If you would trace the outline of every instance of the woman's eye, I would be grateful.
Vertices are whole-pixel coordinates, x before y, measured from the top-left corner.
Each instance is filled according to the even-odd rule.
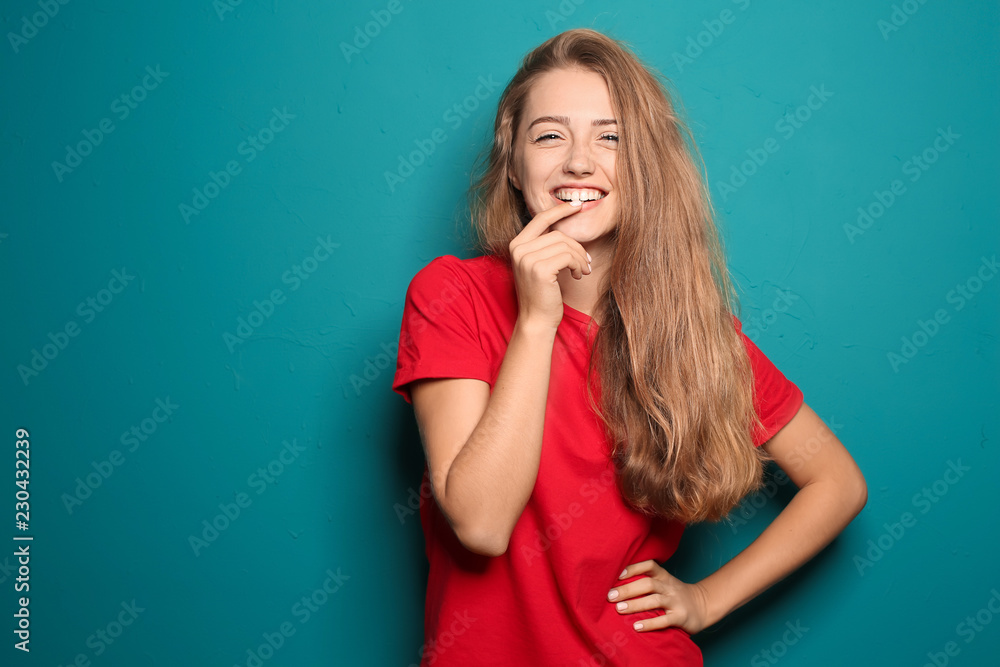
[[[558,133],[550,132],[538,136],[533,141],[535,142],[560,139],[561,137]],[[618,144],[619,139],[619,135],[616,133],[605,133],[598,138]]]

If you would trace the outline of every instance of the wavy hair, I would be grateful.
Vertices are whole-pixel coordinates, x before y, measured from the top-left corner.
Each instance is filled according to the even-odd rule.
[[[761,425],[754,407],[753,376],[746,347],[735,324],[732,306],[739,307],[702,170],[703,162],[690,132],[676,111],[664,77],[641,62],[626,45],[595,30],[575,29],[558,34],[527,54],[499,99],[492,144],[476,163],[469,201],[477,244],[482,251],[511,263],[509,244],[522,228],[528,214],[522,194],[508,181],[514,154],[513,141],[529,91],[540,74],[556,69],[579,67],[601,74],[608,86],[620,136],[616,160],[618,220],[611,237],[613,259],[600,288],[597,309],[600,323],[591,351],[587,387],[591,408],[600,416],[610,439],[619,488],[626,502],[642,513],[688,522],[720,520],[747,494],[760,487],[767,454],[753,444],[752,435]]]

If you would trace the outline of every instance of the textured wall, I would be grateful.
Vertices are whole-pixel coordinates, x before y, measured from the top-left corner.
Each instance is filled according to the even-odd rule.
[[[735,274],[743,288],[745,328],[853,452],[869,481],[869,505],[838,540],[808,566],[698,639],[709,664],[987,665],[1000,649],[1000,539],[985,518],[996,488],[998,271],[997,125],[1000,10],[995,2],[616,2],[431,3],[406,0],[315,4],[224,0],[178,3],[12,0],[3,6],[0,243],[2,500],[6,522],[0,568],[4,664],[203,665],[408,665],[419,661],[425,565],[419,519],[399,510],[415,499],[423,460],[410,407],[389,390],[404,293],[412,274],[439,254],[467,256],[463,193],[501,91],[524,52],[562,29],[588,25],[624,39],[675,82],[704,156]],[[791,496],[788,483],[746,501],[735,524],[693,527],[668,567],[684,579],[702,577],[750,542]],[[30,522],[23,532],[14,525],[16,427],[30,432]],[[30,657],[13,648],[18,599],[30,594]],[[30,593],[17,592],[17,547],[30,544]]]

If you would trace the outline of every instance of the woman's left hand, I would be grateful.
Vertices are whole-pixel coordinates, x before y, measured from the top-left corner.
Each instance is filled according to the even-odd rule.
[[[608,596],[610,603],[615,604],[619,614],[628,614],[642,611],[662,609],[666,614],[637,621],[642,626],[635,628],[639,633],[673,626],[681,628],[692,635],[711,625],[708,621],[708,603],[704,589],[698,584],[687,584],[672,576],[654,560],[648,560],[627,566],[622,580],[646,572],[647,576],[611,589]]]

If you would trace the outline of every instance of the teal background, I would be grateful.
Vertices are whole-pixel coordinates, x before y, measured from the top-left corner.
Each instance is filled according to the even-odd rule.
[[[410,1],[355,54],[343,50],[388,4],[381,1],[320,4],[266,2],[152,4],[72,0],[23,42],[11,41],[41,5],[20,0],[2,6],[0,204],[2,450],[0,591],[2,664],[93,665],[245,665],[267,634],[294,629],[264,665],[407,665],[419,663],[426,565],[418,518],[396,513],[419,484],[423,461],[411,408],[390,389],[404,293],[411,277],[437,255],[468,255],[464,194],[473,161],[486,140],[499,94],[525,52],[563,29],[587,25],[624,39],[673,81],[703,154],[734,272],[742,288],[745,328],[850,449],[869,481],[869,505],[838,539],[807,566],[696,639],[709,664],[792,665],[923,665],[955,641],[951,665],[993,665],[1000,650],[1000,620],[986,606],[1000,585],[1000,539],[988,520],[998,479],[998,280],[991,275],[959,311],[948,295],[998,253],[998,5],[994,2],[892,2],[575,2],[435,3]],[[692,527],[667,568],[686,581],[706,576],[756,537],[792,494],[780,483],[774,492],[746,500],[737,523]],[[15,427],[31,433],[31,654],[15,651],[14,460]],[[115,128],[61,182],[51,166],[107,117]],[[238,173],[187,224],[179,208],[232,160]],[[906,189],[860,236],[845,230],[896,178]],[[435,133],[446,138],[405,180],[390,187],[385,174]],[[721,186],[770,137],[780,147],[733,193]],[[914,182],[905,163],[932,146],[940,128],[959,135]],[[251,162],[240,144],[269,125],[275,107],[293,116]],[[775,125],[808,101],[812,85],[832,93],[790,137]],[[18,372],[71,321],[80,328],[35,376]],[[228,346],[225,338],[277,289],[280,301],[246,340]],[[112,101],[141,84],[148,65],[166,74],[123,119]],[[949,318],[895,369],[889,360],[941,308]],[[458,122],[446,111],[474,95],[482,77],[500,84]],[[142,610],[111,644],[98,639],[127,604]],[[66,499],[92,473],[101,478],[88,497],[67,507]],[[299,605],[325,583],[333,591],[306,616]],[[144,422],[151,433],[131,451],[121,437]],[[199,549],[190,542],[214,520],[225,528]],[[916,520],[899,539],[884,536],[906,511]],[[105,292],[115,270],[136,276],[119,293]],[[788,623],[809,629],[794,645],[780,645]],[[969,468],[954,484],[940,483],[951,461]],[[888,548],[867,566],[858,562],[880,539]],[[983,610],[980,629],[969,636],[959,624]],[[689,62],[676,59],[701,34],[702,48]],[[309,256],[307,280],[286,274]],[[77,308],[89,298],[105,300],[102,312]],[[177,405],[162,423],[156,399]],[[899,30],[882,32],[895,11]]]

